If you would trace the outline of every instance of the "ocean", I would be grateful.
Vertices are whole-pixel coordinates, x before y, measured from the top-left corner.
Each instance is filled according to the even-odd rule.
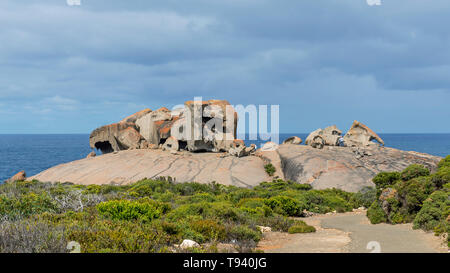
[[[44,170],[56,165],[84,158],[91,152],[89,145],[89,134],[53,134],[51,135],[0,135],[0,181],[4,181],[21,170],[25,170],[28,176],[34,175]],[[443,157],[450,154],[450,134],[379,134],[384,141],[386,146],[404,150],[408,150],[426,153]],[[296,135],[305,140],[308,135],[304,133],[299,134],[280,134],[280,142],[291,136]],[[255,143],[259,148],[263,142],[259,140],[253,141],[247,140],[245,144]]]

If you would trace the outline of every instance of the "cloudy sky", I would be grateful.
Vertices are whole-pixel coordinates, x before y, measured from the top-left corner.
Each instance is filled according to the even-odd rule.
[[[388,133],[413,132],[450,132],[450,16],[450,0],[382,0],[382,6],[369,6],[365,0],[176,0],[139,1],[81,0],[81,6],[68,6],[65,0],[0,0],[0,133],[87,133],[99,126],[117,121],[143,108],[170,107],[195,97],[226,99],[232,104],[280,104],[281,132],[308,132],[334,123],[345,132],[356,118],[376,131]]]

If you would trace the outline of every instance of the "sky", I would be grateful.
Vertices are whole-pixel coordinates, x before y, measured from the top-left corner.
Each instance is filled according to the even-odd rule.
[[[280,132],[285,133],[305,133],[334,124],[344,131],[348,130],[354,120],[361,121],[378,133],[450,133],[450,16],[450,0],[382,0],[381,5],[371,6],[364,0],[172,0],[144,1],[82,0],[79,6],[68,5],[66,0],[1,0],[0,5],[0,134],[43,133],[89,133],[97,127],[118,121],[129,115],[145,108],[171,107],[200,96],[206,99],[225,99],[234,105],[280,105]]]

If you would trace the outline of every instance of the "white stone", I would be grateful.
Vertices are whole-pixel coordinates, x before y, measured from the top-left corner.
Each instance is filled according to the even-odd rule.
[[[262,146],[261,151],[274,151],[278,149],[279,147],[279,145],[273,142],[269,141],[270,142],[267,142]]]
[[[196,247],[200,247],[200,245],[196,242],[192,240],[186,239],[180,244],[179,248],[180,247],[182,249],[186,249]]]

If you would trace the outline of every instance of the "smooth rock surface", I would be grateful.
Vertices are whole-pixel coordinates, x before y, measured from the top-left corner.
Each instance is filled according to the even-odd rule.
[[[279,153],[285,178],[291,180],[301,183],[310,183],[315,189],[336,188],[348,191],[355,192],[366,186],[374,186],[371,180],[378,173],[382,171],[400,171],[412,164],[420,164],[425,166],[431,170],[435,170],[439,161],[443,158],[439,157],[415,152],[403,151],[391,148],[383,147],[375,147],[367,148],[367,151],[361,152],[363,148],[342,147],[332,146],[326,146],[322,149],[316,149],[312,147],[304,145],[281,145],[277,151]]]
[[[194,182],[207,183],[215,181],[222,184],[244,187],[254,186],[264,181],[272,181],[264,169],[264,162],[260,157],[252,156],[239,158],[231,156],[224,157],[217,153],[198,153],[180,152],[180,154],[174,155],[167,151],[144,149],[115,152],[59,165],[42,172],[30,178],[46,182],[70,182],[80,184],[107,184],[111,183],[122,184],[132,183],[145,178],[152,178],[172,176],[178,182]]]

